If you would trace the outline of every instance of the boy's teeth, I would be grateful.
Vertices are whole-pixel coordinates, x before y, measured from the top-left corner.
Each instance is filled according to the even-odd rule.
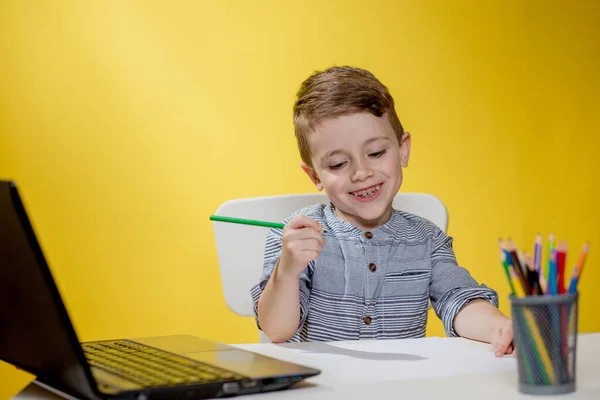
[[[353,192],[354,195],[362,197],[368,197],[372,195],[378,191],[380,187],[380,185],[377,185],[377,186],[367,190],[357,191],[358,192]]]

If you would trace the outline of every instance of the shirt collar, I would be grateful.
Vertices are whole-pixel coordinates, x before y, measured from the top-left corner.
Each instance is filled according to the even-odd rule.
[[[375,240],[388,239],[393,238],[396,230],[391,227],[397,226],[399,217],[401,219],[400,213],[393,208],[391,218],[384,224],[374,229],[364,230],[338,217],[335,211],[334,204],[330,203],[324,207],[324,215],[327,226],[327,230],[331,232],[334,236],[355,237],[359,237],[362,239],[367,239],[371,241]],[[370,232],[372,238],[367,238],[367,236],[371,236],[366,232]]]

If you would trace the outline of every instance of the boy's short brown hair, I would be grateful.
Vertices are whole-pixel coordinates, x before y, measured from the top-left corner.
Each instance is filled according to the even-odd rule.
[[[399,143],[402,138],[404,131],[394,108],[394,100],[386,87],[371,73],[363,69],[346,66],[339,66],[316,72],[307,78],[302,84],[297,94],[297,99],[294,105],[293,114],[295,133],[301,157],[304,162],[311,166],[310,153],[307,141],[307,135],[314,130],[316,125],[323,120],[353,113],[368,112],[378,117],[386,116],[395,132]]]

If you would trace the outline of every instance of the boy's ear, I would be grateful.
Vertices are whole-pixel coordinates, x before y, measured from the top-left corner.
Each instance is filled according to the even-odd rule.
[[[315,185],[318,191],[322,191],[323,190],[323,186],[315,170],[303,161],[300,165],[304,172],[308,175],[311,180]]]
[[[410,156],[411,146],[411,134],[408,132],[404,132],[403,136],[399,145],[400,156],[401,166],[404,168],[407,168]]]

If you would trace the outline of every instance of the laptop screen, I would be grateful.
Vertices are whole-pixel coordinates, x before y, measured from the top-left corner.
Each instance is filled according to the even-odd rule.
[[[8,362],[37,376],[37,380],[74,396],[97,397],[90,387],[89,371],[82,364],[83,357],[75,333],[27,216],[15,185],[6,181],[0,181],[0,359]]]

